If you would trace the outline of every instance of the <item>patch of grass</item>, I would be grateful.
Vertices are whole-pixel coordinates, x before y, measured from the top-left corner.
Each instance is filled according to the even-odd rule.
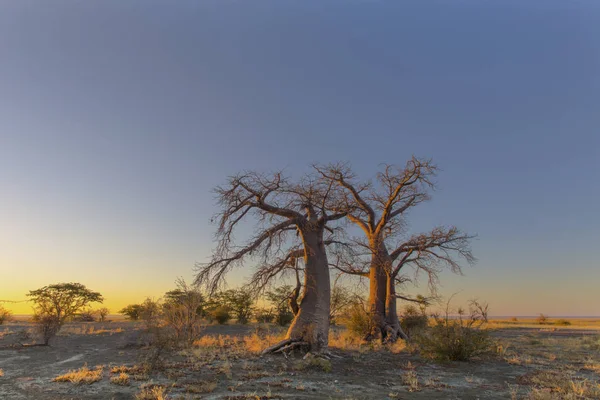
[[[185,386],[185,391],[188,393],[199,394],[204,393],[208,393],[213,392],[216,388],[217,386],[217,382],[213,381],[202,381],[200,382],[188,385]]]
[[[568,320],[564,319],[563,319],[559,319],[555,321],[554,324],[560,326],[569,326],[573,324]]]
[[[167,400],[166,393],[166,388],[164,385],[160,385],[152,383],[148,383],[150,384],[143,385],[138,393],[135,394],[135,400]]]
[[[130,383],[130,378],[128,374],[123,372],[122,371],[119,375],[113,376],[110,378],[110,382],[113,384],[124,386],[128,386]]]
[[[318,357],[310,357],[297,364],[297,369],[302,371],[311,370],[316,371],[320,371],[328,373],[332,371],[332,366],[331,361]]]
[[[467,324],[463,324],[462,320],[439,319],[436,324],[425,332],[417,336],[415,340],[423,356],[440,361],[467,361],[476,356],[492,352],[494,346],[490,338],[489,333],[485,330],[476,328]]]
[[[103,370],[102,366],[97,366],[95,370],[90,370],[86,365],[78,370],[72,370],[65,374],[56,377],[51,381],[56,382],[69,382],[77,385],[84,384],[91,384],[97,382],[101,380],[103,375]]]
[[[403,373],[401,377],[402,379],[402,383],[403,385],[409,387],[406,389],[410,392],[413,392],[420,391],[420,387],[417,375],[415,370],[411,369]]]
[[[576,379],[569,373],[565,371],[553,370],[538,370],[522,376],[517,379],[518,383],[533,386],[527,398],[531,400],[577,399],[584,398],[600,398],[600,384],[584,379]]]

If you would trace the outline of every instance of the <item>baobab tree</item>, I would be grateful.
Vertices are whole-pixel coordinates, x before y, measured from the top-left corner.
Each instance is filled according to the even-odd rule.
[[[403,168],[388,165],[377,175],[376,184],[369,182],[355,182],[356,176],[347,165],[339,164],[316,168],[323,178],[334,183],[344,190],[352,202],[348,209],[347,218],[362,230],[365,237],[356,241],[358,245],[366,249],[370,260],[365,264],[355,259],[348,263],[339,263],[335,266],[343,272],[369,277],[369,311],[372,329],[365,338],[371,340],[377,338],[382,340],[393,341],[399,337],[407,339],[400,326],[396,309],[396,285],[404,280],[399,271],[406,265],[412,265],[429,272],[431,278],[438,276],[432,272],[436,269],[436,261],[445,261],[441,258],[436,258],[434,248],[449,252],[440,241],[432,241],[432,247],[418,252],[413,251],[405,259],[407,248],[402,246],[401,236],[404,232],[405,215],[407,211],[430,198],[429,192],[435,187],[433,180],[438,168],[429,160],[424,160],[413,157]],[[456,230],[447,232],[454,243],[467,244],[469,237]],[[463,245],[461,255],[467,255],[468,251]],[[450,253],[445,253],[446,261],[451,259]],[[457,263],[451,262],[451,267],[456,270]],[[410,243],[416,244],[416,238],[411,238]],[[389,248],[395,249],[392,253]]]
[[[329,267],[324,239],[325,232],[333,230],[327,225],[334,221],[342,219],[347,213],[344,207],[348,203],[337,186],[319,176],[307,176],[295,183],[288,181],[279,173],[269,176],[256,173],[246,173],[231,178],[226,186],[217,188],[218,202],[222,209],[218,215],[217,246],[209,263],[197,265],[196,283],[207,287],[213,293],[223,282],[226,274],[231,268],[242,265],[249,258],[260,258],[259,264],[272,267],[259,279],[270,280],[295,257],[302,255],[304,281],[302,297],[298,306],[298,310],[283,342],[266,350],[275,351],[284,347],[300,345],[317,352],[325,350],[328,344],[330,297],[330,286]],[[242,246],[235,244],[233,235],[238,230],[240,223],[252,215],[255,219],[256,234]],[[291,247],[292,254],[283,252]]]
[[[386,313],[385,320],[388,333],[387,341],[393,341],[403,334],[397,312],[397,299],[402,299],[410,301],[422,302],[422,299],[414,299],[396,294],[396,286],[410,280],[406,273],[411,269],[415,276],[425,273],[430,290],[435,293],[439,283],[439,274],[444,267],[457,274],[462,274],[461,266],[458,260],[463,260],[472,265],[476,260],[470,248],[470,241],[475,237],[460,231],[457,227],[437,227],[429,232],[413,235],[407,240],[399,244],[390,254],[392,265],[391,273],[386,277]]]

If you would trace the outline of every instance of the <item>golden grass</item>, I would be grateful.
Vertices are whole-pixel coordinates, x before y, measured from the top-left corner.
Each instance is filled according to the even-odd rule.
[[[3,377],[4,376],[4,372],[3,369],[0,369],[0,377]]]
[[[166,393],[166,387],[161,385],[149,384],[142,387],[140,391],[135,396],[135,400],[167,400]]]
[[[194,354],[199,356],[207,352],[223,352],[233,356],[256,355],[266,348],[279,342],[284,339],[284,334],[270,334],[260,335],[256,333],[242,337],[227,335],[206,335],[194,341],[193,345],[196,349]]]
[[[122,372],[118,375],[110,377],[110,383],[118,385],[125,386],[129,385],[130,381],[130,376],[126,373]]]
[[[103,370],[103,366],[97,366],[94,370],[90,370],[87,366],[84,366],[78,370],[72,370],[62,375],[56,377],[51,381],[56,382],[69,382],[77,385],[84,384],[91,384],[98,381],[102,380]]]
[[[492,329],[517,328],[555,329],[596,330],[600,330],[600,319],[581,319],[575,318],[571,319],[559,318],[548,318],[547,321],[542,324],[538,323],[536,318],[509,318],[505,319],[491,319],[484,327]]]
[[[185,386],[185,391],[188,393],[199,394],[204,393],[208,393],[212,392],[216,389],[217,385],[217,382],[211,381],[202,381],[197,383]]]

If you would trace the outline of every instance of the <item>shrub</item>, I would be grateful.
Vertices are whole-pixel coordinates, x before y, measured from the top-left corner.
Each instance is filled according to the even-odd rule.
[[[212,318],[217,321],[218,324],[226,324],[231,318],[231,314],[229,308],[226,306],[220,306],[216,308],[211,312],[211,314]]]
[[[276,288],[266,293],[266,297],[273,306],[275,310],[275,315],[274,319],[275,323],[281,326],[285,326],[292,322],[294,318],[294,314],[291,309],[291,305],[294,301],[297,291],[287,284]]]
[[[0,325],[4,324],[6,322],[10,321],[12,318],[12,312],[0,305]]]
[[[196,337],[199,335],[202,328],[201,319],[201,314],[198,310],[202,309],[204,301],[202,294],[197,289],[190,287],[182,280],[177,280],[178,289],[169,293],[177,292],[177,301],[168,301],[163,306],[163,318],[167,326],[171,328],[175,334],[175,339],[179,344],[191,345]]]
[[[418,333],[424,330],[428,327],[428,317],[423,311],[419,310],[413,305],[410,305],[405,307],[400,323],[403,330],[408,336],[413,336]]]
[[[94,314],[92,310],[85,310],[73,316],[73,320],[79,322],[94,322],[95,320]]]
[[[448,302],[444,316],[434,315],[435,324],[416,337],[416,342],[423,356],[440,361],[467,361],[476,356],[491,352],[493,345],[488,331],[481,328],[484,322],[484,318],[478,310],[471,308],[469,316],[465,318],[464,313],[460,308],[458,318],[454,319],[449,317],[449,304]]]
[[[256,310],[255,314],[255,318],[258,323],[270,323],[274,321],[275,315],[272,309],[268,309],[262,308],[264,309],[260,309]]]
[[[547,322],[548,318],[547,316],[541,313],[540,313],[536,320],[537,323],[539,324],[543,324]]]
[[[104,322],[107,316],[109,315],[110,311],[108,308],[104,307],[99,309],[94,312],[98,317],[98,319],[100,322]]]
[[[556,325],[563,326],[570,326],[571,324],[572,323],[568,320],[564,319],[559,319],[553,323]]]
[[[252,294],[246,289],[230,289],[221,294],[222,304],[226,305],[233,317],[241,324],[247,324],[252,316],[253,310],[253,304],[254,302]]]
[[[43,344],[47,346],[52,338],[56,335],[62,326],[60,321],[55,315],[43,314],[34,314],[33,319],[35,326],[35,330],[42,338]]]
[[[148,298],[140,305],[139,315],[138,318],[144,322],[146,329],[151,329],[160,325],[161,313],[161,305],[158,301]]]
[[[293,321],[294,317],[293,313],[287,309],[278,309],[274,320],[277,325],[281,326],[285,326],[289,324]]]
[[[371,332],[372,324],[370,317],[367,310],[365,306],[362,302],[356,302],[348,308],[347,313],[345,317],[345,324],[347,329],[354,335],[358,337],[364,337]]]
[[[318,357],[313,356],[306,359],[302,361],[297,364],[297,370],[311,370],[328,373],[332,371],[332,364],[329,360]]]
[[[125,315],[131,320],[136,321],[140,319],[140,316],[142,312],[142,305],[140,304],[130,304],[119,311],[120,314],[124,314]]]

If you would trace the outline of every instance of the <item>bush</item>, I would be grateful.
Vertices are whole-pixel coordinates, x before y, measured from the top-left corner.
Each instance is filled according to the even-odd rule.
[[[211,311],[211,316],[212,318],[217,321],[218,324],[226,324],[231,318],[231,314],[229,308],[225,306],[220,306]]]
[[[252,295],[248,289],[232,289],[221,293],[220,297],[222,300],[221,304],[225,304],[233,317],[241,324],[247,324],[249,321],[253,313],[253,306],[254,300]]]
[[[406,306],[400,322],[403,330],[408,336],[413,336],[424,330],[428,327],[428,318],[424,311],[425,310],[418,310],[414,305]]]
[[[55,315],[45,314],[36,314],[32,317],[35,324],[35,330],[42,338],[43,344],[47,346],[52,338],[57,334],[60,329],[62,325],[59,318]]]
[[[257,309],[255,313],[255,318],[258,323],[270,323],[274,321],[275,315],[272,309]]]
[[[295,316],[291,309],[291,304],[297,293],[295,289],[288,285],[284,285],[273,289],[273,290],[266,293],[266,297],[273,306],[275,310],[275,315],[274,319],[275,323],[281,326],[285,326],[292,322]]]
[[[201,312],[204,302],[204,298],[198,290],[189,286],[182,280],[177,280],[178,289],[169,293],[177,292],[177,301],[169,301],[163,304],[163,318],[167,326],[171,328],[175,334],[175,340],[180,344],[191,345],[196,337],[199,335],[202,328],[201,319]]]
[[[372,325],[370,317],[366,308],[362,302],[356,302],[348,308],[347,313],[344,319],[345,324],[347,329],[354,335],[361,338],[367,336],[371,331]]]
[[[547,322],[548,318],[547,316],[541,313],[540,313],[536,320],[537,323],[539,324],[543,324]]]
[[[277,325],[281,326],[285,326],[291,323],[294,319],[294,314],[288,309],[286,309],[282,308],[278,309],[274,320]]]
[[[128,319],[136,321],[139,320],[141,312],[142,312],[142,305],[140,304],[130,304],[119,311],[120,314],[125,314],[128,318]]]
[[[108,308],[104,307],[99,309],[94,312],[98,317],[98,321],[103,322],[104,322],[110,311]]]
[[[477,310],[472,308],[469,316],[465,318],[464,313],[460,308],[458,318],[450,318],[449,313],[449,303],[443,316],[434,315],[435,325],[427,329],[420,334],[416,336],[415,341],[419,348],[423,356],[440,361],[467,361],[476,356],[491,352],[493,345],[488,331],[481,328],[485,318]]]
[[[12,312],[0,305],[0,325],[4,324],[6,322],[10,321],[12,318]]]
[[[571,324],[572,323],[568,320],[564,319],[560,319],[554,322],[555,325],[564,326],[570,326]]]
[[[94,314],[92,310],[85,310],[73,316],[73,321],[82,322],[94,322],[95,320]]]

